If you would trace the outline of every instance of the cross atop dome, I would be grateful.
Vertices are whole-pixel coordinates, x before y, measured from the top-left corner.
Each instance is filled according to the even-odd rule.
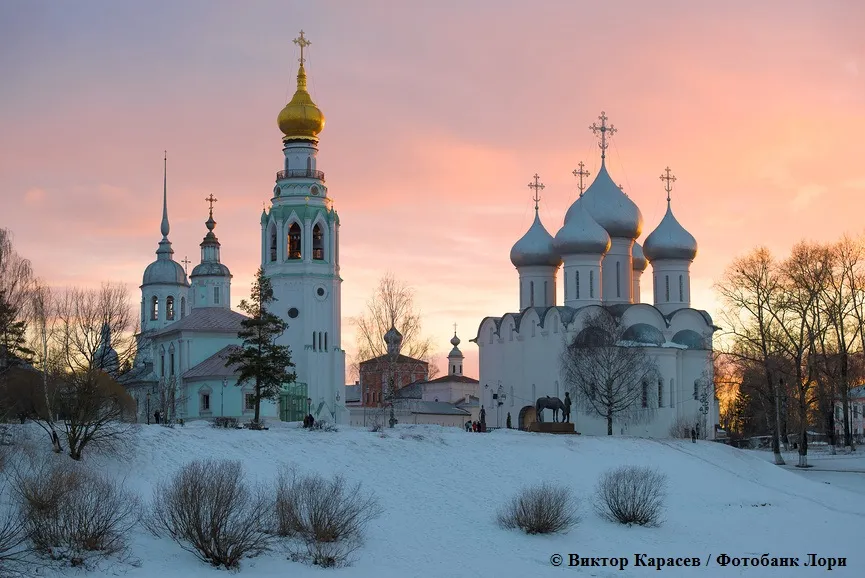
[[[676,177],[671,174],[671,170],[668,165],[665,170],[665,174],[664,174],[659,177],[661,181],[666,181],[665,186],[664,186],[667,193],[667,202],[669,203],[671,199],[670,194],[672,190],[672,183],[676,181]]]
[[[214,197],[212,193],[208,196],[210,197],[205,198],[205,201],[209,203],[209,209],[210,215],[212,218],[213,203],[218,201],[218,199]]]
[[[582,197],[585,189],[585,186],[583,181],[584,177],[588,177],[591,173],[584,169],[585,165],[583,161],[580,161],[578,165],[579,169],[575,169],[572,173],[579,178],[578,188],[580,192],[580,197]]]
[[[534,189],[534,194],[533,199],[535,202],[535,210],[538,211],[538,203],[540,199],[539,195],[539,191],[544,189],[546,187],[541,183],[539,182],[540,176],[536,173],[533,177],[535,183],[529,183],[527,187]]]
[[[601,157],[603,162],[605,158],[605,152],[608,147],[607,136],[607,132],[611,136],[617,132],[617,130],[611,123],[608,127],[607,123],[608,118],[603,110],[601,114],[598,118],[601,122],[601,124],[594,123],[588,128],[596,135],[600,132],[600,141],[599,146],[602,152]]]
[[[292,42],[296,44],[300,47],[300,56],[299,61],[302,67],[305,61],[304,56],[304,48],[312,44],[304,36],[304,32],[305,31],[301,30],[298,38],[292,40]]]

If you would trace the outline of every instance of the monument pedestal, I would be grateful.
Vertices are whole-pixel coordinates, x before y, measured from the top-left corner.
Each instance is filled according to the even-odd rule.
[[[573,423],[567,422],[534,422],[528,425],[527,431],[540,433],[563,434],[573,434],[580,435],[575,430]]]

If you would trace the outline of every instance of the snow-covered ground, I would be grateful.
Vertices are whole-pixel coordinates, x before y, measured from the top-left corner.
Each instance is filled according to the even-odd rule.
[[[758,452],[737,450],[717,443],[611,437],[559,436],[500,430],[485,435],[434,426],[402,426],[380,433],[345,427],[335,433],[301,430],[287,424],[276,424],[266,432],[215,430],[200,422],[173,429],[142,425],[135,448],[123,457],[86,455],[87,464],[124,479],[127,485],[149,500],[154,484],[196,457],[240,459],[252,479],[273,480],[284,463],[324,475],[343,474],[350,482],[359,481],[378,495],[385,514],[369,526],[366,543],[353,567],[327,570],[291,562],[277,552],[242,562],[239,575],[259,577],[450,577],[621,576],[817,576],[826,572],[822,568],[719,567],[717,555],[798,557],[803,566],[811,552],[820,557],[847,558],[847,567],[832,570],[834,576],[865,576],[865,551],[861,548],[865,506],[861,494],[774,466]],[[625,527],[601,519],[591,508],[591,495],[598,476],[607,469],[625,464],[654,466],[669,475],[668,504],[664,524],[657,528]],[[521,487],[545,481],[567,484],[581,500],[581,523],[563,535],[529,536],[499,528],[494,521],[497,509]],[[167,539],[156,539],[140,528],[132,538],[132,557],[140,560],[140,566],[114,562],[87,576],[125,575],[131,578],[195,578],[221,575]],[[702,567],[635,568],[635,553],[651,557],[698,558]],[[626,557],[628,568],[567,568],[570,553],[585,557]],[[564,556],[564,567],[552,567],[550,560],[555,553]]]
[[[865,495],[865,448],[859,448],[851,453],[839,447],[835,456],[829,453],[826,446],[816,445],[808,450],[808,460],[809,468],[797,468],[798,456],[797,451],[781,452],[786,464],[782,467],[811,481],[834,486]],[[755,450],[753,452],[764,460],[771,461],[775,459],[770,451],[762,450]]]

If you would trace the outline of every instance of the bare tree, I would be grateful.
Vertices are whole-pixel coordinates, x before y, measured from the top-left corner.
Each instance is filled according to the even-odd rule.
[[[620,319],[604,310],[591,315],[586,320],[584,328],[566,347],[562,357],[563,376],[574,392],[576,405],[589,415],[595,415],[607,420],[607,435],[612,435],[614,419],[626,424],[650,420],[658,403],[658,395],[652,384],[657,383],[659,372],[653,359],[640,344],[627,342],[623,337],[627,328]]]
[[[826,285],[832,266],[831,253],[823,246],[800,242],[793,249],[790,256],[780,267],[781,279],[775,299],[776,303],[771,309],[778,328],[778,343],[792,368],[792,389],[797,401],[800,432],[799,453],[799,467],[807,467],[807,437],[809,412],[815,400],[812,391],[816,376],[815,355],[822,324],[819,305],[821,293]]]
[[[738,258],[726,269],[723,278],[714,286],[723,304],[721,319],[728,339],[721,342],[728,344],[726,353],[739,360],[758,364],[762,369],[765,382],[756,390],[771,402],[775,410],[772,414],[772,447],[776,464],[783,465],[784,461],[780,452],[781,430],[779,377],[772,374],[772,359],[777,354],[775,318],[773,307],[776,306],[775,298],[779,293],[780,278],[775,261],[768,249],[760,247],[743,257]]]
[[[63,356],[63,362],[68,370],[74,372],[101,369],[114,375],[134,356],[134,320],[127,290],[123,284],[103,283],[100,289],[90,289],[70,288],[60,294],[56,301],[54,314],[57,319],[57,332],[58,348]],[[111,339],[110,347],[105,342],[107,337]]]
[[[108,283],[96,290],[69,289],[55,297],[44,288],[35,294],[38,330],[42,343],[43,401],[35,409],[35,419],[51,438],[55,451],[61,451],[57,429],[64,430],[70,456],[77,460],[88,445],[111,450],[123,444],[132,432],[126,420],[135,414],[134,401],[109,373],[116,373],[118,364],[133,355],[133,346],[131,313],[125,287]],[[106,327],[114,336],[110,348],[105,341]]]
[[[860,240],[845,236],[831,247],[832,263],[820,304],[829,333],[820,343],[825,381],[822,394],[824,411],[832,414],[827,418],[832,424],[834,439],[834,417],[835,399],[840,398],[843,411],[844,445],[852,448],[853,442],[849,406],[849,391],[852,382],[851,365],[853,353],[865,346],[865,269],[865,248]],[[826,403],[827,394],[832,403]]]
[[[357,350],[356,359],[352,371],[358,374],[360,362],[379,357],[387,354],[387,348],[382,336],[393,326],[402,334],[402,351],[404,355],[430,363],[430,378],[434,377],[437,369],[432,362],[434,346],[431,338],[423,338],[422,333],[422,320],[420,312],[416,308],[413,289],[398,279],[389,271],[381,279],[371,298],[367,302],[365,312],[351,320],[356,328],[356,342]]]

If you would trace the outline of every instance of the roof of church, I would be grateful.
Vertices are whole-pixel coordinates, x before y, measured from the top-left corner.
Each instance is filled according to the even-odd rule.
[[[345,403],[356,402],[361,402],[361,395],[360,386],[357,384],[349,384],[345,386]]]
[[[478,380],[470,377],[459,375],[452,375],[448,374],[428,381],[423,383],[440,383],[455,382],[464,383],[477,384],[480,382]]]
[[[425,382],[421,380],[417,380],[406,385],[398,389],[394,397],[405,399],[421,399],[423,391],[422,387]]]
[[[428,362],[401,354],[394,357],[386,353],[377,357],[360,362],[361,366],[371,363],[381,361],[389,363],[391,362],[400,363],[418,363],[428,365]]]
[[[153,362],[146,362],[148,363],[133,366],[130,370],[118,376],[117,380],[121,385],[128,386],[132,386],[143,383],[150,383],[158,381],[154,371]]]
[[[217,352],[200,363],[186,371],[183,375],[183,379],[209,378],[212,377],[234,377],[237,373],[236,366],[230,367],[226,367],[225,362],[228,354],[241,348],[237,345],[227,345]]]
[[[237,333],[241,328],[241,322],[247,318],[246,316],[228,309],[219,307],[194,308],[191,313],[182,319],[171,324],[153,335],[159,336],[178,331],[222,332],[229,333]]]

